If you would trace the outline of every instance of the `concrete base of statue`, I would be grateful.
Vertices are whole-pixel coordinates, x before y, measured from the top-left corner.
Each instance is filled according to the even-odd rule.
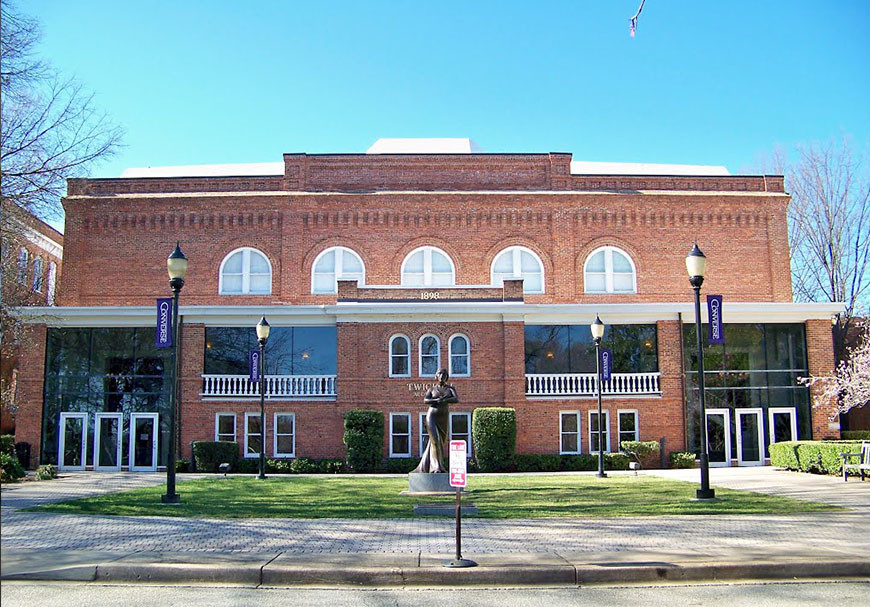
[[[407,491],[402,492],[402,494],[412,494],[416,495],[425,494],[455,494],[456,488],[450,485],[448,473],[416,473],[412,472],[408,474],[409,482],[409,487]]]

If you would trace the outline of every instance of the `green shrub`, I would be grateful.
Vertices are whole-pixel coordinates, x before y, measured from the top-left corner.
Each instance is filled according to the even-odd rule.
[[[472,417],[472,439],[477,464],[481,472],[495,472],[509,469],[513,463],[513,459],[515,448],[517,427],[516,422],[516,411],[512,408],[482,407],[474,410]]]
[[[576,455],[567,455],[561,456],[561,464],[560,469],[566,471],[591,471],[597,469],[597,456],[589,454],[580,454]]]
[[[304,457],[300,457],[290,461],[290,472],[296,474],[314,474],[319,471],[317,463],[312,460],[312,459]]]
[[[381,466],[384,436],[384,418],[383,413],[377,411],[363,410],[350,410],[345,416],[343,441],[347,449],[346,460],[348,468],[354,472],[373,472],[379,470]]]
[[[341,473],[344,469],[344,461],[336,458],[324,458],[317,461],[318,472],[322,474],[336,474]]]
[[[220,463],[230,463],[230,470],[234,471],[238,468],[239,460],[239,446],[237,442],[223,441],[199,441],[193,443],[193,454],[196,470],[199,472],[218,472]]]
[[[6,454],[12,456],[16,456],[15,449],[15,442],[14,435],[7,434],[5,435],[0,435],[0,453]]]
[[[176,461],[176,473],[187,473],[191,471],[190,464],[190,460],[186,458],[177,458]]]
[[[239,459],[236,468],[230,468],[236,470],[240,473],[250,474],[255,473],[259,473],[259,457],[255,458],[243,458]]]
[[[622,451],[629,455],[635,461],[640,462],[643,468],[655,468],[659,467],[660,461],[659,453],[660,449],[660,445],[658,441],[622,441],[620,444]]]
[[[849,430],[840,432],[843,440],[851,440],[870,441],[870,430]]]
[[[419,462],[413,458],[387,458],[385,465],[385,472],[393,474],[406,474],[414,470]]]
[[[514,464],[513,468],[518,472],[552,472],[559,471],[561,467],[561,456],[549,454],[514,454]]]
[[[0,482],[4,483],[14,481],[25,476],[25,472],[15,455],[10,455],[3,451],[0,455]]]
[[[267,458],[265,461],[265,470],[267,474],[288,474],[292,472],[291,467],[292,460],[284,459],[275,459]]]
[[[628,470],[629,468],[630,457],[624,453],[617,452],[615,453],[605,453],[604,462],[606,470]]]
[[[695,466],[695,461],[696,457],[694,453],[673,451],[670,454],[670,467],[679,469],[694,468]]]
[[[824,474],[833,474],[838,475],[842,473],[842,459],[839,453],[848,452],[859,452],[861,442],[858,441],[787,441],[773,444],[769,446],[771,465],[797,471]]]
[[[58,470],[56,466],[51,464],[46,464],[38,467],[35,474],[35,478],[38,480],[48,480],[52,479],[57,478],[58,474]]]

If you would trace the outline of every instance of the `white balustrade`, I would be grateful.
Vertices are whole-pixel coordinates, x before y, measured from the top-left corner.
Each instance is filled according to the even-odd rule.
[[[597,396],[597,379],[596,374],[526,374],[526,396],[560,396],[573,397]],[[602,383],[602,395],[661,395],[659,372],[654,373],[617,373],[611,374],[611,379]]]
[[[336,375],[265,375],[265,397],[268,399],[322,397],[336,397]],[[202,375],[203,387],[202,396],[213,398],[260,398],[259,383],[250,381],[248,375],[220,375],[210,374]]]

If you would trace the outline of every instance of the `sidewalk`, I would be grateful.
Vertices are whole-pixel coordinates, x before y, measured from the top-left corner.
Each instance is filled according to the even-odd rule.
[[[163,482],[162,475],[81,473],[56,481],[2,487],[2,579],[67,579],[89,581],[238,584],[253,586],[315,585],[424,586],[447,585],[565,585],[661,581],[870,576],[870,483],[780,471],[769,468],[711,469],[711,485],[760,491],[831,503],[851,509],[843,513],[778,516],[697,516],[506,520],[463,519],[463,556],[479,563],[475,569],[449,569],[440,565],[454,556],[453,519],[439,518],[376,520],[199,519],[168,517],[115,517],[25,513],[17,510],[38,503]],[[697,482],[698,470],[648,471],[653,474]]]

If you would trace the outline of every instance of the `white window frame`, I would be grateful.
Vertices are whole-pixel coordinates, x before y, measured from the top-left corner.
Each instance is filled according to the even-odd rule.
[[[462,333],[455,333],[449,337],[448,342],[449,375],[452,377],[471,377],[471,349],[470,340],[466,334]],[[454,355],[452,350],[453,340],[457,338],[463,338],[466,343],[466,363],[467,373],[455,373],[453,367],[453,357]]]
[[[598,413],[597,409],[593,410],[589,410],[587,419],[589,454],[597,454],[598,450],[592,450],[593,442],[593,435],[597,435],[597,430],[593,430],[593,425],[591,421],[594,414],[596,417]],[[605,453],[611,453],[610,421],[608,409],[602,409],[602,416],[605,421],[605,426],[603,433],[605,437]]]
[[[471,412],[450,412],[449,431],[449,440],[461,440],[454,437],[453,426],[454,428],[454,419],[460,417],[466,418],[467,428],[467,438],[466,443],[467,447],[466,456],[469,459],[472,455],[472,441]]]
[[[624,440],[628,440],[639,441],[640,432],[639,431],[639,417],[637,409],[617,409],[617,439],[618,443],[617,446],[618,450],[622,450],[621,443]],[[634,432],[633,430],[634,437],[631,439],[623,439],[621,434],[629,432],[627,430],[623,431],[621,418],[623,414],[632,414],[634,418]]]
[[[503,281],[511,279],[523,279],[521,260],[521,256],[523,252],[530,254],[537,262],[541,279],[541,285],[540,289],[528,289],[525,279],[523,283],[523,292],[531,294],[543,294],[545,291],[545,275],[543,263],[538,255],[533,251],[525,246],[509,246],[497,254],[492,261],[490,270],[491,282],[492,286],[503,286]],[[512,269],[512,273],[497,279],[495,269],[496,263],[502,256],[507,254],[511,254]]]
[[[411,341],[409,337],[403,334],[396,334],[390,337],[388,345],[389,354],[388,367],[388,377],[411,377],[412,373],[411,360]],[[407,366],[408,372],[405,374],[395,374],[393,371],[393,357],[405,357],[407,360]],[[393,344],[398,339],[404,339],[407,345],[407,354],[403,355],[402,354],[394,355],[393,352]]]
[[[27,278],[27,267],[29,259],[29,251],[24,247],[20,247],[18,256],[17,279],[21,284],[26,284]]]
[[[236,414],[231,412],[215,412],[215,441],[223,440],[219,436],[228,436],[225,434],[220,434],[220,417],[231,417],[233,421],[233,425],[232,442],[236,442],[237,430],[237,425]]]
[[[637,293],[637,270],[635,262],[627,252],[615,246],[609,245],[597,248],[588,255],[584,263],[583,273],[584,281],[584,293],[590,293],[613,294],[626,294]],[[629,291],[615,291],[614,286],[613,253],[614,251],[626,257],[632,269],[632,289]],[[605,290],[590,290],[588,276],[589,274],[588,265],[593,256],[604,250],[605,268],[604,272],[605,282]],[[594,272],[594,274],[601,274],[601,272]]]
[[[227,254],[222,261],[219,268],[219,295],[271,295],[272,291],[273,270],[271,262],[266,254],[256,248],[250,247],[240,247]],[[269,268],[269,289],[265,292],[250,292],[250,280],[251,276],[250,267],[251,253],[254,252],[264,258]],[[226,292],[224,288],[224,268],[228,260],[233,256],[241,251],[242,254],[242,288],[240,292]]]
[[[573,410],[569,411],[559,411],[559,451],[560,455],[577,455],[582,454],[582,415],[580,411]],[[562,445],[563,445],[562,438],[565,435],[577,435],[577,451],[567,451],[563,450]],[[569,432],[564,430],[563,421],[563,415],[572,415],[576,418],[577,428],[576,432]]]
[[[390,419],[389,452],[389,458],[410,458],[412,455],[412,440],[413,432],[412,417],[410,413],[400,413],[390,412]],[[395,432],[394,425],[394,419],[398,417],[406,417],[408,430],[406,434],[399,434]],[[407,452],[396,452],[394,449],[394,437],[407,436],[408,448]]]
[[[436,340],[437,348],[437,353],[436,372],[441,369],[441,344],[440,340],[435,334],[427,333],[420,337],[418,341],[418,373],[419,377],[434,377],[434,373],[432,374],[423,375],[423,353],[422,342],[425,338],[430,337],[434,338]]]
[[[275,412],[273,416],[273,456],[276,458],[295,458],[295,445],[296,429],[295,413],[285,412]],[[279,434],[278,429],[279,429],[278,418],[280,416],[289,416],[292,421],[293,432],[288,435],[292,437],[292,451],[288,453],[286,452],[279,452],[278,447],[278,440],[279,436],[288,436],[287,432]]]
[[[326,249],[319,254],[315,259],[312,265],[311,272],[311,293],[316,295],[325,294],[337,294],[337,280],[352,279],[357,278],[356,273],[349,275],[344,274],[344,255],[349,254],[355,257],[359,262],[362,268],[361,276],[358,277],[358,285],[361,286],[365,284],[365,276],[366,274],[365,265],[360,255],[350,248],[343,246],[334,246]],[[334,263],[332,268],[333,280],[333,285],[331,290],[317,290],[315,287],[315,270],[319,261],[330,252],[335,252]]]
[[[248,422],[249,418],[260,418],[260,412],[245,412],[244,439],[244,458],[259,458],[259,452],[253,453],[249,453],[248,445],[250,436],[252,436],[248,431],[249,426]],[[265,445],[263,445],[263,449],[265,452]]]
[[[427,444],[428,438],[428,431],[426,419],[427,417],[427,412],[421,412],[419,415],[419,457],[423,456]]]
[[[400,274],[401,285],[410,288],[423,288],[455,286],[456,282],[456,274],[455,265],[452,259],[446,252],[439,248],[432,246],[423,246],[415,249],[406,256],[401,265]],[[451,269],[451,278],[448,285],[432,285],[432,253],[436,252],[444,256],[449,262]],[[422,250],[424,259],[423,278],[423,285],[411,285],[407,283],[405,279],[406,273],[405,269],[409,259],[414,255]]]
[[[57,272],[57,264],[53,261],[49,261],[48,268],[46,302],[49,307],[55,305],[55,296]]]
[[[35,257],[32,266],[33,275],[32,280],[32,288],[34,292],[41,293],[43,286],[43,260],[39,257]]]

